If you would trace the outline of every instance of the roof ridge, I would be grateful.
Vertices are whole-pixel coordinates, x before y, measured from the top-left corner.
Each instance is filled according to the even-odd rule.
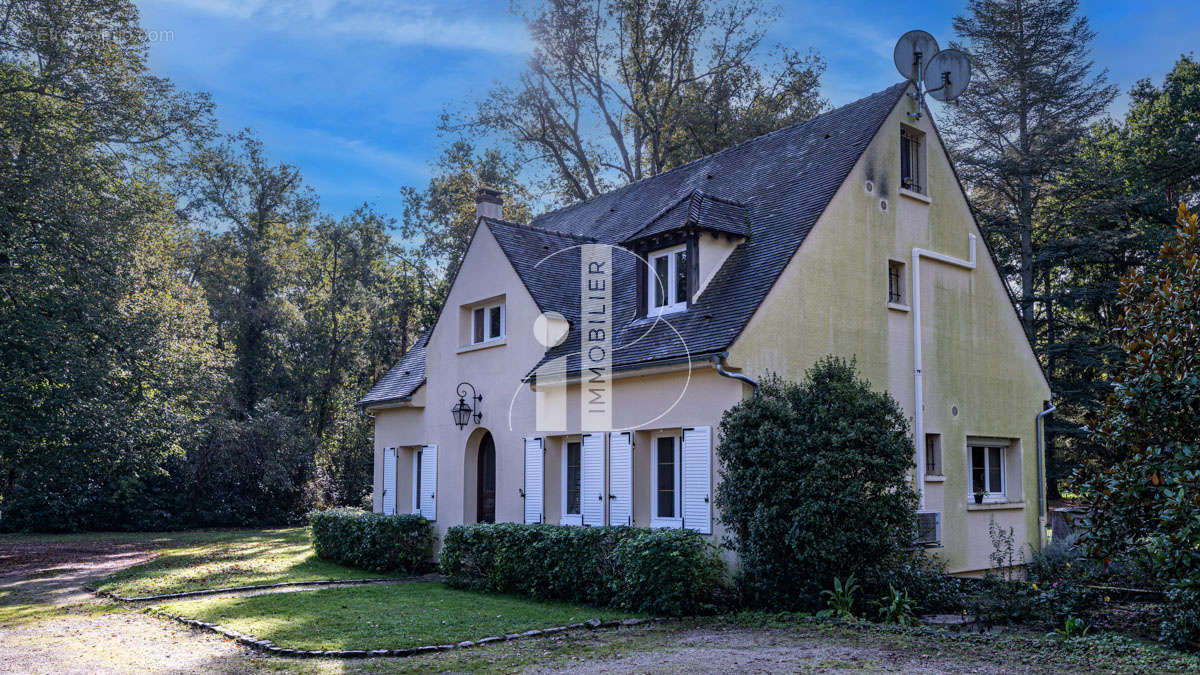
[[[847,103],[804,120],[781,127],[729,146],[681,165],[651,176],[647,176],[614,189],[551,211],[540,214],[533,219],[538,220],[553,214],[571,210],[606,196],[614,195],[648,180],[659,178],[681,170],[703,161],[722,155],[747,144],[809,124],[844,109],[885,93],[897,87],[910,85],[910,80],[905,80]]]
[[[491,222],[541,233],[559,236],[589,243],[596,243],[599,239],[589,236],[576,234],[530,224],[485,217],[484,220]]]

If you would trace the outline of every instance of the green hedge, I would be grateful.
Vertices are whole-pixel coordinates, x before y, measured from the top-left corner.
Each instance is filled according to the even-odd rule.
[[[412,514],[388,515],[367,512],[357,509],[341,508],[313,512],[309,514],[310,529],[317,557],[346,565],[378,572],[420,573],[432,569],[432,555],[435,535],[432,525],[421,516]]]
[[[624,610],[674,616],[710,613],[728,600],[724,566],[715,548],[693,531],[651,530],[629,527],[576,527],[506,523],[450,527],[441,550],[441,570],[450,586],[612,607]]]

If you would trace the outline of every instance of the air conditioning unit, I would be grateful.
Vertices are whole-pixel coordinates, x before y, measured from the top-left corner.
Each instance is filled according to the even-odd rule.
[[[940,546],[942,540],[941,513],[934,511],[921,511],[916,514],[917,533],[916,546],[933,547]]]

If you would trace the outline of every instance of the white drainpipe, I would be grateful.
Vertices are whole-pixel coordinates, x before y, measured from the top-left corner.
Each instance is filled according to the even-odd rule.
[[[920,259],[924,258],[970,270],[976,269],[976,238],[974,234],[969,234],[969,260],[964,260],[955,258],[929,250],[918,248],[912,248],[912,299],[914,386],[915,397],[914,420],[914,442],[916,450],[916,480],[919,499],[918,509],[925,509],[925,453],[923,411],[923,366],[922,345]]]

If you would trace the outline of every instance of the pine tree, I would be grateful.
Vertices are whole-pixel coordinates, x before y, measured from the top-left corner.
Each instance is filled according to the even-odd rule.
[[[1055,175],[1069,160],[1076,144],[1095,117],[1104,111],[1117,92],[1107,82],[1105,70],[1094,74],[1088,47],[1095,35],[1085,17],[1078,15],[1078,0],[970,0],[967,13],[954,19],[955,32],[966,43],[953,45],[969,52],[974,70],[971,86],[952,106],[947,130],[958,167],[967,183],[988,240],[999,257],[1006,274],[1019,278],[1019,311],[1027,334],[1035,336],[1038,273],[1037,212]]]

